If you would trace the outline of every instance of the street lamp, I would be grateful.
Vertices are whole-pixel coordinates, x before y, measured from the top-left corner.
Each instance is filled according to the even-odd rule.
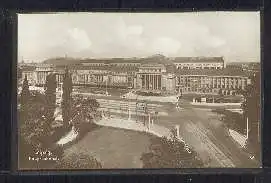
[[[143,108],[144,112],[144,127],[146,124],[146,117],[148,112],[147,108],[147,104],[144,100],[144,110]]]
[[[156,118],[155,122],[158,123],[158,111],[155,111],[155,120]]]
[[[127,99],[128,101],[128,120],[130,121],[131,120],[131,116],[130,105],[130,93],[129,91]]]
[[[136,95],[136,110],[135,108],[136,112],[136,121],[137,123],[138,116],[137,111],[138,113],[138,95]]]
[[[106,81],[106,95],[108,95],[107,88],[108,77],[107,75],[105,79]]]

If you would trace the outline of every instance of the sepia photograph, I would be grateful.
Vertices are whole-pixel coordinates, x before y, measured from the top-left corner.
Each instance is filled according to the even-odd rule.
[[[233,12],[213,11],[211,12],[147,13],[115,13],[89,12],[18,14],[18,44],[17,67],[17,82],[18,170],[78,170],[123,169],[214,168],[261,168],[261,111],[260,12]]]

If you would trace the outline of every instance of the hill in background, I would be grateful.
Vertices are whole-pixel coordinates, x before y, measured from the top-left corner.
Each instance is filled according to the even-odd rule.
[[[65,57],[51,58],[44,61],[43,62],[44,64],[48,64],[59,65],[59,66],[64,65],[73,65],[85,63],[101,63],[99,62],[108,63],[122,63],[126,62],[146,63],[156,63],[160,64],[173,65],[173,62],[168,58],[163,55],[158,54],[147,57],[139,58],[138,57],[124,58],[105,58],[87,59],[73,58]]]

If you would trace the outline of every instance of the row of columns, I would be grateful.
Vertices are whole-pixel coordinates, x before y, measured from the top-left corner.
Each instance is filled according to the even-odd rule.
[[[40,71],[38,72],[37,73],[37,83],[40,84],[45,84],[46,80],[46,78],[49,73],[48,71]]]
[[[142,88],[149,90],[161,90],[162,87],[161,82],[161,75],[145,74],[146,75],[142,75]]]

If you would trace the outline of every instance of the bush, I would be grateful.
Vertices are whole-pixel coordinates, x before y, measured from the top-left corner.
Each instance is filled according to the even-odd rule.
[[[62,158],[64,152],[62,147],[58,146],[56,146],[48,148],[36,147],[35,145],[31,144],[30,144],[26,141],[25,141],[24,137],[20,136],[19,141],[19,162],[19,168],[30,169],[49,169],[53,168],[56,164],[56,161],[54,160],[44,160],[40,159],[39,161],[29,159],[29,157],[32,158],[42,158],[48,157],[46,158],[52,157],[56,157],[60,159]],[[38,152],[47,152],[45,151],[49,151],[52,153],[51,156],[45,155],[35,154]]]
[[[35,146],[38,146],[38,144],[43,144],[41,143],[46,142],[47,137],[51,136],[51,121],[47,120],[45,115],[47,111],[46,110],[46,103],[45,96],[42,94],[38,92],[33,92],[29,98],[27,103],[24,107],[19,110],[19,114],[18,116],[20,123],[20,132],[23,137],[27,142],[31,144],[35,144]]]
[[[18,144],[18,151],[19,155],[18,160],[20,167],[26,167],[30,166],[30,167],[34,166],[33,162],[29,161],[29,156],[33,156],[33,155],[35,152],[35,147],[31,144],[26,141],[23,136],[19,135]]]
[[[211,111],[219,114],[222,115],[221,119],[227,127],[236,131],[242,134],[244,134],[244,133],[246,126],[245,120],[243,116],[243,115],[240,114],[235,112],[230,111],[223,109],[214,109]]]
[[[95,158],[85,153],[81,153],[77,154],[75,153],[71,153],[73,154],[68,155],[57,162],[56,168],[59,169],[101,169],[102,167],[101,163]]]
[[[57,158],[62,159],[64,154],[64,150],[62,146],[56,145],[52,147],[51,146],[50,150],[54,156],[59,157]]]
[[[143,168],[194,168],[198,168],[203,167],[203,162],[199,159],[194,151],[191,152],[193,153],[188,153],[185,149],[185,145],[176,138],[173,138],[173,140],[170,140],[165,137],[161,138],[155,137],[151,140],[150,148],[149,146],[150,152],[144,153],[142,154],[141,159],[143,162]]]

